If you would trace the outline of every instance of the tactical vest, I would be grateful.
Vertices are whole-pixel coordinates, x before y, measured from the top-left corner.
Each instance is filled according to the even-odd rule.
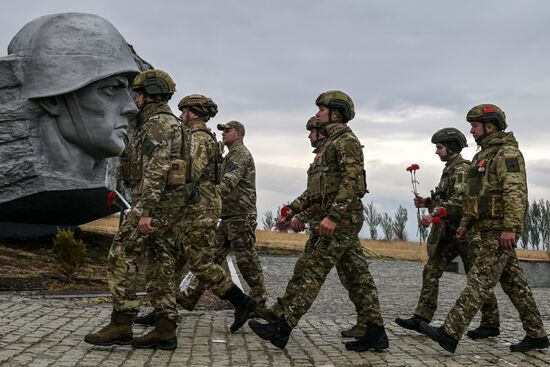
[[[335,136],[327,138],[323,146],[308,170],[308,177],[307,188],[313,203],[322,203],[323,207],[331,204],[341,187],[342,177],[342,169],[339,163],[334,159],[335,145],[335,141],[344,134],[351,133],[351,130],[346,129],[335,134]],[[363,169],[360,177],[357,177],[355,188],[355,192],[361,199],[367,192],[366,179],[365,170]]]
[[[464,163],[470,165],[470,161],[465,159],[460,156],[448,166],[444,169],[439,183],[435,190],[431,192],[431,197],[434,202],[435,206],[438,206],[438,203],[449,199],[453,193],[456,180],[462,181],[466,178],[462,177],[456,177],[455,168],[460,165]]]

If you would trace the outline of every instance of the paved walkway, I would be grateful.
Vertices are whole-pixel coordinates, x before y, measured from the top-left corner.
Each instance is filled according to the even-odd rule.
[[[375,262],[370,266],[378,284],[390,345],[388,351],[381,353],[367,352],[363,353],[347,352],[339,331],[355,323],[353,308],[334,271],[330,275],[317,300],[292,334],[286,350],[282,351],[261,340],[246,326],[234,335],[229,332],[232,316],[232,311],[204,312],[182,312],[185,321],[178,328],[178,349],[174,351],[135,350],[128,346],[104,347],[93,347],[83,342],[84,335],[109,321],[110,303],[92,303],[77,299],[66,300],[7,296],[0,297],[0,366],[7,366],[215,366],[457,366],[546,366],[550,365],[550,350],[537,351],[526,354],[508,352],[510,343],[519,341],[524,336],[516,311],[499,287],[497,291],[503,324],[500,337],[476,343],[464,337],[454,355],[446,352],[425,337],[400,328],[392,321],[398,316],[409,316],[415,308],[423,264],[410,262]],[[284,291],[296,258],[292,257],[262,257],[271,302]],[[436,313],[435,324],[439,324],[465,284],[465,275],[446,273],[441,281],[440,310]],[[550,328],[550,288],[535,288],[534,292],[547,328]],[[134,333],[141,334],[146,328],[135,326]],[[477,317],[472,325],[477,325]]]

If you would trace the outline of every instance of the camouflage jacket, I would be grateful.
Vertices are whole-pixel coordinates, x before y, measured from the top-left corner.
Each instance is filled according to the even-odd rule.
[[[365,177],[363,152],[360,142],[350,128],[344,125],[338,125],[334,128],[329,129],[329,135],[320,151],[318,156],[310,167],[308,177],[308,186],[305,192],[296,199],[289,205],[294,213],[297,214],[316,204],[320,204],[322,218],[326,216],[336,223],[340,222],[343,217],[351,218],[353,222],[363,221],[363,206],[361,199],[367,191]]]
[[[308,222],[310,227],[311,228],[315,228],[322,219],[322,212],[320,203],[312,203],[307,207],[303,207],[299,213],[294,216],[299,219],[304,223]],[[320,145],[313,150],[315,156],[313,161],[310,165],[307,172],[307,187],[309,187],[311,181],[312,173],[320,157],[322,149],[326,140],[323,140]],[[309,192],[306,190],[301,196],[294,200],[295,204],[300,205],[297,203],[305,202],[305,196]]]
[[[193,213],[211,210],[217,212],[217,216],[220,216],[221,206],[220,188],[214,183],[216,174],[214,170],[217,165],[213,162],[218,159],[217,141],[205,123],[201,123],[188,129],[190,136],[190,148],[191,166],[188,186],[192,186],[189,190],[190,194],[197,196],[192,200],[187,200],[190,202],[186,208],[186,213]]]
[[[132,199],[134,210],[139,216],[150,217],[155,208],[183,206],[182,194],[174,188],[167,187],[167,178],[171,160],[180,158],[181,152],[182,136],[180,123],[166,104],[147,104],[144,109],[144,120],[136,129],[127,147],[126,156],[128,168],[122,178],[132,186]]]
[[[222,163],[220,188],[222,199],[222,217],[252,215],[257,215],[256,199],[255,165],[252,155],[243,143],[236,143],[230,147]]]
[[[460,225],[469,228],[473,228],[477,231],[484,231],[491,230],[521,233],[528,203],[525,164],[523,156],[518,148],[518,144],[513,134],[501,131],[492,134],[484,138],[479,144],[481,149],[474,157],[468,171],[467,184],[467,194],[464,204],[464,214]]]
[[[446,218],[453,228],[456,230],[460,222],[463,211],[463,202],[466,192],[466,180],[467,172],[471,161],[466,160],[459,154],[458,154],[445,164],[439,184],[431,194],[426,203],[427,208],[431,212],[441,207],[445,208],[448,213]]]

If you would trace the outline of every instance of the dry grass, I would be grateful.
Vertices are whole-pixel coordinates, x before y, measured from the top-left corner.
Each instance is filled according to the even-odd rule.
[[[379,256],[400,260],[427,261],[426,245],[412,242],[394,241],[376,241],[363,239],[365,240],[361,240],[362,245]],[[283,233],[279,232],[258,230],[256,233],[257,244],[261,247],[270,249],[286,251],[302,251],[307,240],[307,234]],[[115,234],[118,228],[119,219],[118,215],[114,215],[79,226],[84,230],[109,234]],[[550,260],[550,252],[546,251],[538,251],[517,249],[518,258],[529,260]]]

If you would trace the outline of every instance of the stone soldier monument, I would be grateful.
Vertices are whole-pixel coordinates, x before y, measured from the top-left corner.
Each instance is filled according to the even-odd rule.
[[[115,189],[119,165],[118,157],[124,150],[128,137],[128,130],[138,112],[127,85],[138,72],[150,66],[136,55],[133,49],[111,23],[96,15],[80,13],[63,13],[43,16],[28,23],[17,33],[8,46],[8,55],[0,58],[0,177],[0,236],[41,234],[54,231],[56,227],[78,225],[113,213],[117,209],[108,207],[106,199],[109,190]]]

